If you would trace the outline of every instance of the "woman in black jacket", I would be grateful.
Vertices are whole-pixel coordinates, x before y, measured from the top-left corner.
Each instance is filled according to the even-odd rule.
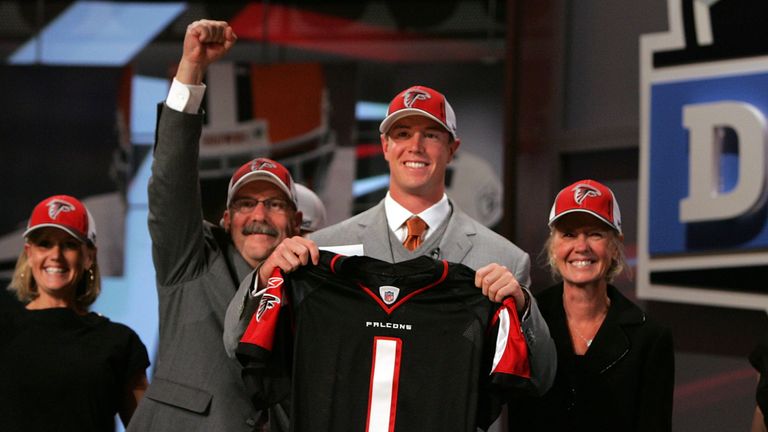
[[[528,425],[518,430],[565,431],[671,431],[674,378],[674,355],[671,332],[649,320],[643,311],[624,296],[610,283],[625,267],[620,212],[612,191],[595,180],[582,180],[563,189],[557,196],[549,217],[550,234],[544,249],[553,275],[562,281],[535,296],[556,344],[558,357],[557,372],[554,386],[539,399],[522,401],[513,410],[513,421]]]

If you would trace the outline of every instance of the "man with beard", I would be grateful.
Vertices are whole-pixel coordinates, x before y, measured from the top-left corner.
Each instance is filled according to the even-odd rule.
[[[263,158],[254,159],[240,167],[233,175],[229,184],[226,208],[219,227],[203,221],[198,169],[199,140],[203,121],[200,105],[205,89],[202,79],[208,66],[223,56],[235,44],[236,36],[226,22],[200,20],[189,25],[186,31],[182,57],[166,102],[160,107],[149,192],[149,224],[159,300],[160,335],[154,375],[145,396],[129,424],[128,431],[266,431],[266,415],[249,398],[241,379],[239,366],[228,358],[222,346],[223,327],[225,311],[241,280],[264,260],[282,240],[299,234],[302,213],[297,210],[295,186],[290,174],[282,164]],[[271,430],[279,430],[280,412],[271,411]]]

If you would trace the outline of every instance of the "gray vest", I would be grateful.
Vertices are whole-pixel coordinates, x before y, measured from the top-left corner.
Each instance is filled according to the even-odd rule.
[[[391,255],[393,262],[396,263],[413,259],[422,255],[427,255],[436,258],[440,258],[439,244],[446,230],[450,217],[450,213],[440,226],[414,251],[410,251],[404,247],[400,241],[392,231],[388,229]]]

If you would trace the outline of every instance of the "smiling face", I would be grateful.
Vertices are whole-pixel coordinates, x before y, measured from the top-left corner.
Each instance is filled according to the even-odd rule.
[[[50,227],[45,227],[30,233],[24,248],[35,285],[40,298],[63,302],[69,304],[74,301],[77,285],[85,271],[92,266],[95,258],[95,251],[90,249],[76,238],[61,229]]]
[[[619,259],[615,238],[618,234],[606,224],[595,217],[583,212],[576,212],[563,216],[555,222],[549,249],[551,261],[566,285],[582,287],[590,286],[599,287],[608,283],[608,273],[615,261]]]
[[[298,234],[302,215],[294,209],[284,192],[278,186],[266,181],[253,181],[240,188],[223,216],[223,225],[230,233],[233,243],[244,259],[253,267],[268,257],[277,245],[285,238]],[[270,205],[268,209],[265,200],[270,200]]]
[[[394,123],[387,133],[381,135],[382,148],[390,170],[390,192],[393,198],[410,210],[415,211],[407,205],[409,201],[421,201],[432,205],[441,199],[445,189],[445,176],[446,168],[460,144],[460,140],[452,140],[450,134],[438,122],[423,116],[414,115],[403,118]]]

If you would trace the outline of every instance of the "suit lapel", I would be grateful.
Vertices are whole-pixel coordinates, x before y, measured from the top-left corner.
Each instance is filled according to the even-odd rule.
[[[439,246],[443,258],[450,262],[461,263],[473,247],[472,239],[476,234],[473,221],[463,212],[451,203],[452,211],[448,221],[448,225]]]
[[[627,336],[625,327],[640,325],[645,319],[642,311],[631,303],[613,287],[609,285],[608,292],[611,303],[608,313],[595,339],[595,343],[586,354],[590,357],[590,368],[596,373],[603,373],[624,357],[630,350],[630,342]]]
[[[364,248],[365,255],[374,258],[388,262],[392,262],[392,255],[389,245],[389,228],[387,222],[383,199],[374,207],[364,213],[358,222],[358,237]]]
[[[599,330],[599,335],[595,337],[600,339],[598,344],[597,342],[587,351],[586,355],[592,359],[587,363],[592,372],[597,374],[602,373],[608,369],[626,355],[629,351],[630,345],[627,337],[621,326],[614,322],[609,322],[607,318]]]

